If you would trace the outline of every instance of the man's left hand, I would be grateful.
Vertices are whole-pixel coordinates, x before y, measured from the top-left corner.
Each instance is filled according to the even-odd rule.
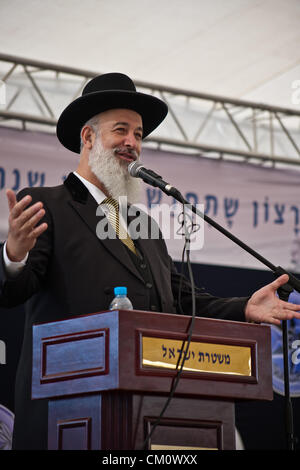
[[[289,278],[287,274],[284,274],[269,284],[260,289],[253,294],[246,305],[245,313],[246,321],[251,322],[264,323],[268,323],[276,325],[280,325],[282,320],[288,320],[294,318],[300,319],[300,305],[294,304],[280,300],[276,293],[279,288],[288,282]]]

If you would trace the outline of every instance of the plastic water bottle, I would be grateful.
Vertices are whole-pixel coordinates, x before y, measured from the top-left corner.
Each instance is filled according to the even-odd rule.
[[[115,287],[114,290],[115,297],[112,301],[109,307],[110,310],[132,310],[133,308],[132,304],[130,300],[127,296],[127,287]]]

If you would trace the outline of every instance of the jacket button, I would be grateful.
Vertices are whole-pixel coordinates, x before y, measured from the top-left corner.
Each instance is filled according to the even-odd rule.
[[[146,287],[150,289],[153,287],[152,283],[146,283]]]

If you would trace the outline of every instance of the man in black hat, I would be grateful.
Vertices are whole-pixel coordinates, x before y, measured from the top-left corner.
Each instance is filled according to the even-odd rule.
[[[107,74],[95,78],[86,86],[81,96],[66,108],[59,119],[57,127],[57,135],[63,146],[76,153],[81,153],[77,170],[69,175],[64,184],[56,187],[32,188],[21,191],[17,198],[11,190],[7,191],[10,212],[8,237],[3,250],[3,261],[0,265],[0,304],[6,308],[26,302],[26,317],[23,346],[16,381],[16,392],[14,442],[14,449],[47,449],[47,400],[31,401],[32,323],[59,320],[72,316],[107,310],[113,295],[113,286],[125,285],[135,309],[162,312],[191,314],[191,288],[187,281],[183,280],[180,311],[177,302],[180,276],[175,269],[162,238],[131,240],[129,236],[101,238],[96,234],[99,220],[98,206],[124,195],[128,195],[131,203],[136,199],[138,192],[136,180],[130,177],[127,170],[128,163],[139,158],[142,140],[157,127],[167,114],[167,106],[155,97],[137,92],[131,80],[123,74]],[[266,322],[278,324],[283,319],[300,316],[296,312],[300,306],[281,302],[276,296],[276,290],[289,279],[285,274],[248,298],[220,299],[198,290],[196,296],[197,314],[232,320]]]

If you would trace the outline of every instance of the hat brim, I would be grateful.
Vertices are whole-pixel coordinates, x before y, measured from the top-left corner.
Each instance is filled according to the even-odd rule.
[[[164,119],[168,112],[168,107],[163,101],[151,95],[138,92],[119,90],[103,91],[89,93],[78,98],[67,106],[59,118],[57,124],[57,136],[62,145],[68,149],[76,153],[80,153],[80,132],[85,123],[94,116],[110,109],[129,109],[135,111],[141,115],[143,124],[143,139],[149,135]]]

